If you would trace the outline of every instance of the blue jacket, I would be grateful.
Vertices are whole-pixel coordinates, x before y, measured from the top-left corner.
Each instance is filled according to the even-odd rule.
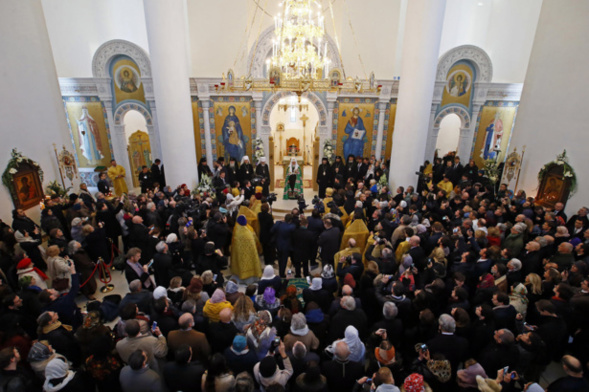
[[[272,227],[271,232],[275,235],[276,239],[276,248],[280,251],[292,251],[292,244],[291,240],[292,234],[296,228],[295,224],[291,223],[287,223],[283,221],[279,221]]]

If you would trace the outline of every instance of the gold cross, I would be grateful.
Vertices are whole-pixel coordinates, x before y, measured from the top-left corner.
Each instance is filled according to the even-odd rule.
[[[307,126],[306,125],[306,121],[310,118],[304,114],[299,118],[301,119],[303,123],[303,127]]]

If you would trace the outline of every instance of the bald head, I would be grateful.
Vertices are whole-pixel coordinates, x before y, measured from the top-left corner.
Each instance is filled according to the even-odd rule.
[[[560,253],[567,254],[571,254],[574,248],[572,244],[567,242],[563,242],[558,246],[558,250]]]
[[[410,242],[411,246],[418,246],[420,243],[420,237],[414,235],[410,238]]]
[[[344,285],[342,288],[342,296],[349,296],[353,295],[353,289],[348,285]]]
[[[139,216],[137,215],[132,218],[132,223],[136,224],[140,224],[143,223],[143,219]]]
[[[356,243],[357,244],[355,239],[354,238],[350,238],[348,242],[348,246],[351,248],[356,247]]]
[[[580,361],[576,358],[570,355],[564,355],[561,360],[563,368],[567,374],[577,377],[581,377],[583,373],[583,369]]]
[[[193,327],[194,323],[194,319],[192,314],[188,313],[185,313],[180,316],[178,323],[181,329],[186,330],[187,330]]]
[[[343,361],[347,360],[350,354],[350,350],[348,344],[343,341],[339,341],[336,345],[334,353],[335,357],[340,360]]]
[[[220,322],[227,323],[231,322],[232,314],[232,310],[229,308],[224,308],[220,311],[219,316]]]

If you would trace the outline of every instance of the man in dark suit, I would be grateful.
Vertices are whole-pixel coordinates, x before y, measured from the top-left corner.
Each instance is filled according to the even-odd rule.
[[[425,252],[422,247],[421,249],[420,242],[421,240],[419,236],[413,235],[409,240],[410,245],[411,247],[409,251],[410,256],[412,257],[413,263],[418,269],[421,273],[427,266],[427,262]]]
[[[147,166],[143,166],[141,171],[138,176],[139,184],[140,182],[141,192],[146,194],[148,190],[152,189],[153,185],[152,184],[152,177],[150,172],[149,171]]]
[[[163,169],[163,166],[160,159],[156,159],[152,165],[151,168],[151,177],[154,184],[157,183],[159,184],[159,189],[162,189],[166,186],[165,181]]]
[[[440,333],[429,341],[427,343],[428,349],[432,356],[437,353],[443,354],[444,356],[451,364],[452,369],[457,369],[459,363],[463,362],[468,357],[468,341],[462,337],[454,335],[456,323],[453,317],[447,314],[441,314],[438,320]],[[452,374],[456,374],[454,370]]]
[[[279,268],[279,274],[281,277],[285,277],[285,271],[288,259],[292,251],[292,234],[296,227],[292,220],[293,219],[292,214],[286,214],[283,221],[276,222],[276,224],[272,227],[271,232],[276,238],[276,247],[278,252]]]
[[[320,254],[321,260],[323,265],[329,264],[333,266],[335,254],[339,251],[340,245],[340,232],[339,228],[333,226],[331,218],[324,218],[324,224],[325,230],[320,234],[316,244],[320,247]]]
[[[453,164],[450,168],[449,172],[447,173],[452,184],[457,184],[460,180],[462,175],[463,167],[458,156],[457,155],[454,159],[454,163]]]
[[[316,237],[314,232],[308,229],[308,222],[305,217],[301,217],[299,227],[295,229],[292,235],[292,242],[297,245],[293,247],[291,259],[295,270],[295,277],[297,278],[301,276],[301,266],[303,271],[303,276],[309,276],[309,262],[313,262],[315,255],[315,247]]]

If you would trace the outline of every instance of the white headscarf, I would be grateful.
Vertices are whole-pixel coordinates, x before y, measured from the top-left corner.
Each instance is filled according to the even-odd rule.
[[[318,277],[316,277],[312,279],[311,283],[310,290],[314,291],[321,290],[322,288],[322,279]]]
[[[365,346],[360,339],[358,335],[358,330],[353,326],[349,325],[345,331],[345,338],[341,340],[343,341],[349,346],[350,352],[349,361],[358,362],[363,361],[365,353]],[[336,343],[335,341],[332,347],[335,347]]]
[[[268,279],[268,280],[272,279],[276,276],[274,272],[274,269],[272,265],[266,265],[264,269],[263,274],[261,279]]]

